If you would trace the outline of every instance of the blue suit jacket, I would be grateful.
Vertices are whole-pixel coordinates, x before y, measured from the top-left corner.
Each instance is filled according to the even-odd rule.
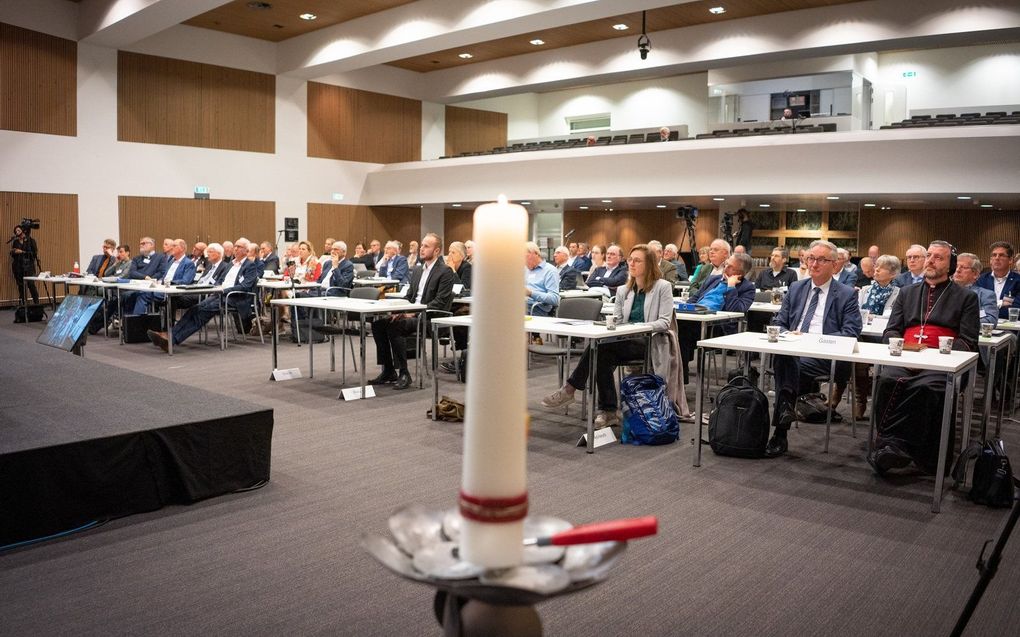
[[[863,330],[857,292],[851,287],[844,285],[833,279],[830,285],[823,317],[823,334],[846,336],[857,338]],[[791,285],[788,293],[784,299],[780,310],[773,319],[772,323],[790,331],[799,330],[803,312],[806,308],[807,296],[812,288],[811,278],[805,278]]]
[[[998,312],[997,304],[994,292],[974,284],[969,289],[977,294],[981,311],[981,322],[986,323],[997,324]]]
[[[193,283],[195,279],[196,267],[194,263],[189,257],[185,256],[180,263],[174,273],[173,279],[171,281],[171,285],[181,285]],[[173,261],[167,265],[163,274],[165,275]]]
[[[860,271],[857,269],[850,271],[842,269],[837,277],[839,282],[850,287],[854,287]]]
[[[329,296],[349,296],[349,291],[353,284],[354,276],[353,262],[345,258],[339,262],[336,268],[332,268],[331,262],[327,263],[324,268],[328,265],[330,269],[329,280],[329,287],[336,288],[329,291]]]
[[[559,272],[560,280],[560,291],[575,290],[577,287],[577,282],[581,275],[578,270],[571,266],[567,265],[562,268]]]
[[[613,295],[618,287],[626,283],[628,275],[628,268],[621,262],[609,277],[606,277],[607,270],[607,266],[602,266],[594,269],[589,276],[587,283],[588,287],[607,287]]]
[[[166,272],[166,262],[164,255],[153,253],[147,257],[140,254],[133,258],[128,278],[135,279],[145,279],[147,276],[153,279],[161,279]]]
[[[1009,296],[1016,297],[1020,292],[1020,275],[1014,271],[1010,270],[1001,295],[995,300],[997,301],[1004,296]],[[990,270],[980,275],[975,285],[994,292],[994,276]],[[999,308],[998,314],[999,318],[1008,318],[1008,307]],[[1014,301],[1014,307],[1018,303]]]
[[[404,283],[408,283],[408,276],[409,272],[407,258],[398,254],[391,259],[387,261],[379,271],[379,275]]]
[[[723,311],[742,312],[747,312],[754,301],[755,293],[755,287],[753,283],[745,278],[740,281],[735,288],[729,290],[724,294]],[[725,283],[722,275],[711,275],[690,299],[690,303],[696,303],[715,287]]]
[[[98,275],[98,271],[106,255],[104,254],[99,254],[92,257],[90,263],[84,273]],[[107,271],[111,271],[116,261],[116,256],[111,256],[107,267]],[[104,275],[108,275],[105,272]]]
[[[911,286],[909,285],[914,285],[913,279],[913,275],[909,271],[905,271],[898,275],[892,280],[891,284],[901,288]]]
[[[251,260],[245,259],[241,266],[240,270],[233,286],[222,290],[224,299],[228,293],[237,291],[244,292],[254,292],[258,281],[262,277],[264,270],[264,263],[260,260]]]
[[[591,258],[586,255],[582,255],[575,258],[571,267],[575,268],[580,273],[591,271],[592,262]]]

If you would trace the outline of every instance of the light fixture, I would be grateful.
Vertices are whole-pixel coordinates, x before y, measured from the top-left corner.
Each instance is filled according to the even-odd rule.
[[[720,15],[726,12],[725,8],[721,6],[715,6],[717,7],[713,7],[709,8],[709,12],[712,14],[716,15]]]
[[[604,203],[612,203],[612,200],[610,199],[602,199],[601,202]]]
[[[523,205],[529,205],[533,202],[529,201],[521,201],[520,204]]]
[[[582,210],[587,210],[590,208],[587,206],[581,205],[583,206],[579,206],[579,209]]]
[[[762,208],[770,208],[770,204],[759,204],[759,207]]]
[[[657,203],[656,208],[660,208],[660,209],[668,207],[665,205],[667,204],[658,204]]]
[[[959,200],[969,200],[972,198],[969,196],[957,196],[956,198]]]
[[[532,39],[534,40],[530,40],[530,44],[537,46],[544,45],[545,43],[543,40],[539,39]]]
[[[993,206],[993,204],[980,204],[980,207],[983,208],[992,208]]]
[[[866,203],[865,202],[864,207],[872,208],[876,207],[876,204],[872,203]]]
[[[473,55],[469,53],[462,53],[458,55],[459,58],[464,59],[469,59],[473,58]]]
[[[450,205],[452,206],[450,207],[458,208],[462,206],[462,204],[458,203],[454,203]]]
[[[796,212],[800,212],[802,213],[807,211],[806,209],[802,208],[798,208],[797,207]]]
[[[651,43],[646,31],[646,12],[642,10],[642,32],[638,39],[637,45],[638,47],[640,58],[645,61],[651,48]]]
[[[616,24],[612,26],[613,29],[621,31],[629,29],[628,25],[620,23],[621,24]]]
[[[721,197],[715,197],[714,196],[713,201],[725,201],[725,198]]]
[[[839,196],[827,196],[826,199],[831,200],[838,200],[839,198]]]
[[[309,21],[315,20],[317,19],[317,15],[310,13],[304,13],[297,16],[301,19]]]

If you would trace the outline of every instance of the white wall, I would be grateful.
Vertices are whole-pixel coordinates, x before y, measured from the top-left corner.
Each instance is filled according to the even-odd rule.
[[[883,53],[879,54],[878,77],[875,84],[883,91],[892,90],[896,87],[904,87],[906,102],[905,107],[907,114],[920,109],[967,109],[982,110],[988,107],[1020,104],[1020,43],[1003,44]],[[904,72],[917,72],[915,77],[903,77]]]
[[[458,103],[457,106],[507,113],[508,117],[508,140],[536,138],[542,136],[539,125],[539,94],[529,92],[520,94]]]

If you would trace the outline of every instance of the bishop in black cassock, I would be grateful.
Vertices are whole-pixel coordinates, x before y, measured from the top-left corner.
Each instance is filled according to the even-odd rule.
[[[875,408],[877,433],[874,449],[868,456],[868,461],[880,475],[891,469],[906,467],[912,462],[925,472],[934,474],[937,468],[943,408],[946,397],[945,373],[886,366],[879,376]],[[979,310],[977,296],[949,280],[949,248],[938,242],[932,244],[925,267],[925,281],[901,289],[883,336],[884,343],[893,337],[901,337],[909,344],[923,343],[932,348],[938,348],[938,336],[954,336],[953,350],[977,352],[978,348],[979,324]]]

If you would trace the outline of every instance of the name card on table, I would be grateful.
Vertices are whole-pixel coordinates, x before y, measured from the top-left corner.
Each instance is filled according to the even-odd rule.
[[[367,385],[365,389],[364,395],[362,395],[362,388],[361,386],[343,389],[341,391],[341,396],[345,401],[358,400],[364,398],[370,398],[375,397],[374,387],[371,385]]]
[[[800,350],[822,354],[838,354],[843,355],[853,353],[857,351],[858,342],[856,338],[834,335],[802,334],[795,347]]]
[[[299,368],[290,368],[286,369],[275,369],[272,374],[271,380],[278,381],[290,380],[298,378],[301,378],[301,372]]]
[[[594,431],[594,440],[593,447],[597,448],[607,444],[613,443],[617,441],[611,427],[604,427]],[[587,433],[581,435],[580,439],[575,446],[580,447],[587,445]]]

